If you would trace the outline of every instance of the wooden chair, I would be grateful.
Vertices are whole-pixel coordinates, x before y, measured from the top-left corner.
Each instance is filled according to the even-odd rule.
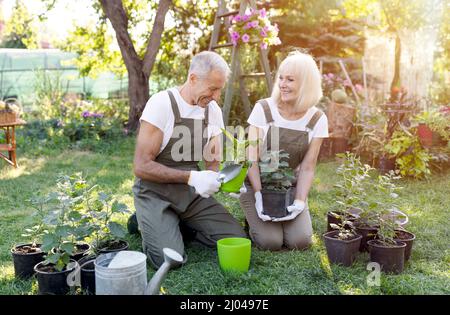
[[[5,133],[5,137],[6,143],[0,143],[0,158],[4,159],[8,163],[16,168],[18,167],[16,156],[16,150],[15,127],[20,126],[27,123],[23,120],[20,119],[13,122],[6,122],[0,123],[0,127]],[[1,152],[6,150],[7,155]]]

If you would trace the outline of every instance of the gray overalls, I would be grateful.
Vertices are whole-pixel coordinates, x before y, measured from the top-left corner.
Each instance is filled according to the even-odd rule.
[[[247,184],[247,193],[241,195],[240,200],[241,206],[244,210],[249,227],[249,233],[254,243],[261,249],[278,250],[282,248],[283,244],[287,247],[293,249],[302,249],[307,247],[311,244],[312,238],[312,226],[308,207],[293,220],[277,222],[263,221],[258,217],[255,206],[254,192],[250,184]],[[317,122],[323,114],[320,110],[315,113],[306,126],[307,131],[302,131],[279,127],[270,125],[265,142],[264,147],[271,151],[272,146],[271,129],[277,128],[279,137],[279,150],[283,150],[289,153],[289,165],[293,170],[302,162],[309,148],[309,143],[308,132],[313,130]],[[264,110],[267,124],[274,122],[267,99],[259,100]],[[296,183],[293,183],[294,188]]]
[[[135,208],[140,231],[141,231],[143,248],[153,266],[157,269],[163,262],[163,248],[168,247],[178,252],[186,258],[184,251],[184,244],[179,224],[181,220],[189,229],[196,231],[194,239],[207,246],[214,247],[217,240],[226,237],[246,237],[245,233],[242,227],[234,217],[219,203],[213,198],[204,198],[195,193],[195,189],[187,184],[175,184],[158,183],[136,178],[133,188]],[[172,146],[180,139],[174,133],[163,151],[156,157],[155,161],[168,167],[185,170],[199,170],[198,161],[194,158],[194,135],[202,135],[208,124],[208,106],[205,111],[205,119],[200,122],[195,119],[181,118],[177,104],[172,93],[168,91],[175,120],[174,125],[174,131],[176,126],[184,126],[189,128],[191,136],[191,149],[189,161],[174,161],[171,154]],[[208,139],[202,138],[202,153]]]

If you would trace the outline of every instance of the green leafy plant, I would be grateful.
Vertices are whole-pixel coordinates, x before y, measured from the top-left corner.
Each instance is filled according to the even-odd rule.
[[[289,157],[288,153],[282,150],[278,151],[266,151],[261,157],[259,165],[260,167],[260,173],[261,181],[265,189],[273,191],[287,191],[292,185],[295,179],[294,172],[289,166],[287,161]]]
[[[252,141],[245,139],[245,132],[243,128],[237,128],[237,137],[236,139],[232,133],[225,129],[221,129],[227,140],[225,143],[225,148],[224,152],[225,160],[224,167],[228,164],[241,164],[245,167],[250,167],[251,163],[246,157],[247,149],[249,145],[254,145],[258,143],[258,141]]]
[[[379,242],[386,246],[396,245],[396,241],[394,239],[396,235],[395,230],[400,227],[397,220],[399,215],[392,215],[398,208],[396,201],[399,195],[398,192],[403,188],[395,184],[395,181],[401,178],[401,177],[392,171],[384,175],[379,175],[373,183],[374,191],[371,198],[374,199],[371,203],[372,212],[376,214],[374,217],[378,229],[377,238]]]
[[[32,248],[36,248],[38,242],[40,242],[45,232],[47,232],[46,229],[45,219],[48,211],[47,207],[46,207],[51,200],[51,197],[47,196],[41,197],[43,196],[34,195],[29,201],[31,205],[35,210],[32,216],[37,223],[31,227],[25,229],[25,232],[21,236],[26,238],[30,240]]]
[[[426,177],[431,173],[429,163],[431,156],[420,144],[418,137],[405,129],[395,131],[390,141],[385,146],[387,153],[394,157],[395,157],[397,165],[402,176],[411,176],[415,178],[421,178]]]
[[[340,175],[340,180],[334,185],[336,200],[336,207],[337,211],[330,213],[339,220],[339,224],[330,224],[331,227],[339,231],[338,236],[339,239],[347,239],[352,237],[356,234],[353,223],[350,219],[352,218],[350,211],[355,208],[359,210],[359,216],[369,222],[371,218],[371,213],[367,209],[367,184],[370,179],[369,172],[373,169],[368,165],[363,165],[360,160],[355,154],[348,152],[336,155],[344,161],[338,168],[336,172]]]
[[[89,228],[90,234],[93,239],[93,249],[95,253],[98,253],[100,249],[108,247],[113,247],[118,244],[120,240],[124,238],[126,234],[125,228],[120,224],[112,220],[112,216],[116,214],[123,214],[130,213],[130,211],[126,205],[115,200],[109,195],[104,192],[94,191],[95,187],[90,189],[90,193],[85,200],[85,204],[87,208],[87,213],[89,217]]]
[[[56,270],[60,271],[64,269],[70,261],[70,256],[75,253],[77,242],[85,240],[89,234],[89,218],[83,211],[83,200],[87,193],[87,185],[80,172],[70,176],[62,175],[57,179],[57,189],[46,197],[46,201],[50,202],[53,207],[44,219],[44,223],[48,226],[48,230],[43,234],[43,241],[42,250],[47,252],[45,264],[53,264]]]

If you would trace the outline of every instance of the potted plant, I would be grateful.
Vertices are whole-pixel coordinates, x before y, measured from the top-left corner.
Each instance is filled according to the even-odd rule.
[[[371,205],[375,214],[374,219],[378,228],[376,239],[370,240],[367,243],[369,247],[370,257],[370,261],[381,264],[381,270],[387,272],[399,273],[403,272],[406,243],[396,240],[397,235],[397,231],[400,227],[399,222],[395,214],[398,210],[394,201],[398,196],[397,191],[402,188],[396,185],[393,181],[400,178],[393,171],[386,175],[379,175],[375,187],[374,193],[372,197],[377,199]]]
[[[417,135],[421,144],[424,148],[428,148],[440,145],[444,146],[450,138],[450,116],[447,116],[442,112],[436,109],[430,109],[430,110],[422,112],[413,117],[412,121],[417,124]]]
[[[346,220],[354,222],[360,215],[361,212],[363,211],[361,207],[365,206],[364,200],[366,197],[366,184],[365,184],[369,177],[369,172],[371,169],[369,165],[363,165],[360,160],[352,153],[348,152],[337,154],[337,157],[343,159],[343,163],[338,167],[337,172],[341,177],[341,180],[334,186],[336,190],[335,192],[337,199],[337,206],[335,210],[331,210],[327,212],[327,230],[329,231],[333,230],[332,224],[340,224],[345,215]]]
[[[39,242],[45,230],[44,218],[45,218],[47,209],[45,207],[49,200],[48,197],[35,196],[29,200],[35,211],[32,216],[36,218],[37,224],[29,228],[25,229],[25,233],[21,236],[28,238],[29,242],[21,244],[15,245],[11,250],[16,278],[27,279],[34,275],[34,266],[38,263],[44,260],[44,252],[41,248],[42,244]]]
[[[81,276],[81,289],[90,294],[95,294],[95,270],[94,261],[99,254],[115,252],[128,249],[129,243],[122,239],[126,236],[126,229],[119,223],[112,221],[112,216],[116,214],[122,214],[129,213],[128,207],[124,204],[112,199],[111,196],[103,192],[98,192],[92,187],[85,199],[85,203],[89,219],[89,232],[93,241],[93,254],[85,257],[80,260]]]
[[[288,214],[287,207],[292,204],[295,198],[295,187],[292,186],[295,181],[294,171],[289,166],[288,162],[282,159],[288,159],[289,153],[281,151],[266,151],[262,156],[259,164],[261,181],[263,188],[261,192],[264,206],[264,214],[276,218],[283,217]]]
[[[410,259],[413,243],[415,239],[415,235],[411,232],[405,230],[405,229],[401,228],[397,228],[395,231],[395,235],[394,240],[398,242],[402,242],[406,244],[404,258],[405,262],[406,262]]]
[[[230,132],[225,129],[222,129],[223,133],[226,137],[224,154],[225,152],[225,159],[220,166],[220,170],[224,168],[229,165],[242,165],[241,171],[238,176],[231,180],[221,185],[220,190],[226,192],[230,192],[235,193],[239,191],[243,184],[247,174],[248,170],[252,163],[246,159],[246,152],[249,145],[255,141],[245,140],[245,132],[243,128],[239,128],[237,132],[238,137],[236,138]]]
[[[340,222],[332,225],[333,230],[323,234],[327,254],[330,262],[336,264],[340,264],[346,266],[351,266],[356,258],[360,244],[362,236],[356,233],[353,222],[349,220],[351,218],[348,212],[344,211]]]

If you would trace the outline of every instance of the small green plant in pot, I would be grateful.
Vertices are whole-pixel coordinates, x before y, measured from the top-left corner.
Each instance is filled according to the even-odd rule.
[[[44,222],[47,212],[46,206],[50,200],[48,197],[34,196],[29,201],[31,205],[35,210],[33,217],[37,223],[31,227],[26,229],[22,236],[26,238],[28,242],[16,245],[11,250],[13,260],[16,279],[17,278],[27,279],[34,275],[34,266],[38,263],[44,260],[44,252],[41,248],[42,245],[41,240],[46,228]]]
[[[293,184],[295,181],[294,171],[289,166],[288,162],[289,154],[282,150],[280,151],[267,151],[261,156],[259,165],[261,181],[263,188],[261,192],[264,206],[264,214],[274,218],[278,218],[286,216],[288,214],[287,207],[292,204],[295,198],[295,188]]]
[[[370,168],[368,165],[362,165],[359,159],[352,153],[347,152],[338,156],[345,160],[336,171],[340,176],[340,181],[335,185],[336,205],[336,210],[330,213],[338,220],[334,223],[329,221],[331,230],[323,234],[328,257],[330,262],[347,266],[351,266],[355,259],[359,249],[362,236],[357,233],[354,226],[355,215],[350,211],[359,210],[355,213],[360,213],[361,209],[367,204],[364,201],[366,197],[365,183],[369,177],[368,173]]]
[[[336,155],[344,161],[338,168],[336,172],[340,177],[340,181],[334,186],[335,190],[336,200],[335,208],[327,212],[327,230],[329,231],[333,230],[332,224],[339,224],[344,217],[349,221],[354,221],[361,216],[361,213],[364,213],[364,208],[368,205],[365,201],[367,197],[367,183],[370,178],[369,172],[373,169],[368,165],[363,165],[358,157],[352,153],[347,152]]]
[[[90,222],[89,230],[93,243],[93,250],[95,254],[113,252],[128,249],[128,243],[123,239],[126,234],[126,229],[120,224],[112,220],[113,215],[131,213],[126,205],[115,200],[109,195],[104,192],[95,192],[92,190],[90,195],[86,200],[87,211]]]
[[[232,133],[225,129],[221,129],[226,138],[224,151],[225,159],[220,166],[220,170],[228,166],[233,165],[240,165],[242,166],[241,170],[237,176],[233,179],[221,185],[220,190],[226,192],[230,192],[234,193],[239,192],[245,180],[248,170],[252,163],[246,159],[246,155],[248,146],[254,142],[245,139],[245,133],[244,129],[240,127],[237,131],[237,138],[234,137]]]
[[[397,193],[401,188],[396,185],[394,181],[400,178],[393,171],[388,174],[378,176],[376,185],[375,193],[372,197],[378,199],[373,203],[376,213],[376,222],[378,227],[378,231],[376,239],[368,241],[371,262],[376,262],[380,264],[382,271],[392,273],[401,273],[404,267],[404,263],[406,244],[397,239],[398,235],[398,231],[401,227],[402,218],[398,214],[404,215],[398,209],[395,201],[398,197]]]

